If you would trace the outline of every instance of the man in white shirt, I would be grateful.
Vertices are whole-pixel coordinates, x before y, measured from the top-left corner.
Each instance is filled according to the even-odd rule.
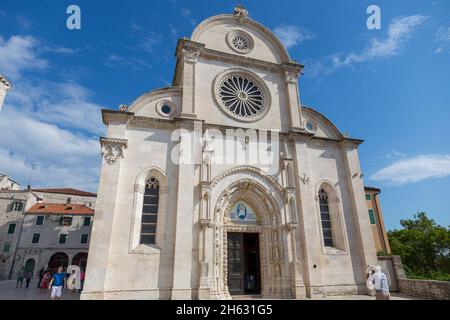
[[[374,283],[376,300],[390,300],[390,296],[388,284],[387,280],[387,276],[382,272],[381,271],[381,267],[377,265],[376,267],[375,265],[375,273],[372,274],[367,280],[373,283]]]

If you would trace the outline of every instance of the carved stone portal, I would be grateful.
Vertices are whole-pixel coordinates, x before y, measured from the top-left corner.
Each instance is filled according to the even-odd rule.
[[[287,298],[292,297],[292,287],[290,265],[288,259],[288,244],[285,229],[281,224],[282,219],[280,210],[274,197],[267,189],[250,179],[243,179],[232,184],[224,190],[217,200],[213,215],[213,233],[214,245],[210,247],[213,263],[210,275],[211,292],[212,298],[221,299],[230,299],[228,281],[227,232],[258,233],[259,237],[261,276],[261,296],[266,297],[279,297]],[[237,201],[244,201],[252,206],[258,216],[256,223],[242,224],[233,220],[229,219],[231,210]],[[281,194],[276,196],[282,199]]]

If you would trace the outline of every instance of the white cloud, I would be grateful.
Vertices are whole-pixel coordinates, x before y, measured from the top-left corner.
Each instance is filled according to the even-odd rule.
[[[8,41],[0,37],[0,69],[8,77],[12,79],[13,88],[7,95],[5,105],[0,115],[0,170],[25,185],[28,181],[31,165],[35,164],[37,169],[33,173],[33,187],[73,187],[96,192],[100,161],[98,136],[106,132],[101,120],[100,106],[91,101],[91,92],[85,87],[77,83],[65,81],[56,82],[34,77],[32,71],[47,69],[50,63],[40,55],[50,52],[62,54],[69,54],[73,52],[37,40],[30,36],[12,36]],[[27,78],[23,77],[23,72],[27,72]]]
[[[144,30],[143,27],[134,22],[133,22],[131,26],[132,30],[135,31],[142,31]]]
[[[190,15],[191,14],[191,10],[186,8],[183,8],[181,11],[181,15],[184,17],[186,17]]]
[[[106,65],[112,68],[122,67],[131,70],[136,71],[144,69],[150,69],[153,67],[152,66],[143,60],[136,58],[127,58],[120,56],[112,54],[107,57]]]
[[[21,80],[13,83],[14,89],[8,93],[7,100],[4,109],[12,109],[44,122],[55,124],[59,127],[64,127],[76,131],[82,130],[91,134],[102,134],[105,130],[101,121],[100,106],[90,101],[90,91],[86,88],[76,83],[64,82],[59,83],[42,81],[37,81]]]
[[[49,65],[47,61],[38,57],[38,51],[40,43],[38,40],[31,36],[12,36],[7,40],[0,36],[0,70],[5,76],[11,79],[16,79],[20,77],[21,73],[25,70],[39,70],[46,69]]]
[[[162,35],[156,32],[147,30],[143,27],[133,22],[131,26],[131,29],[138,35],[139,39],[139,46],[147,52],[152,53],[153,53],[156,47],[161,43],[162,39]]]
[[[17,16],[17,18],[16,19],[18,24],[19,24],[22,29],[27,30],[31,28],[32,24],[33,24],[31,20],[23,16]]]
[[[21,114],[12,109],[8,109],[0,114],[0,126],[2,130],[0,137],[0,168],[14,179],[19,180],[22,184],[26,183],[32,163],[36,165],[36,171],[33,175],[33,185],[41,187],[54,186],[70,186],[83,189],[96,190],[95,182],[98,178],[100,160],[98,140],[75,134],[67,130],[62,129],[55,125],[46,123]]]
[[[376,172],[369,178],[372,180],[390,182],[396,184],[403,184],[420,181],[426,179],[450,176],[450,155],[435,155],[429,154],[427,155],[420,155],[410,158],[399,160]]]
[[[414,15],[410,16],[403,16],[394,18],[389,25],[386,37],[383,39],[372,38],[368,46],[361,52],[352,52],[346,55],[338,54],[331,55],[319,61],[313,62],[309,64],[310,66],[306,71],[306,75],[314,77],[324,74],[329,74],[342,67],[348,66],[352,66],[355,64],[391,57],[399,54],[403,48],[406,41],[412,37],[413,33],[418,26],[427,20],[427,17],[420,15]]]
[[[436,49],[435,53],[437,54],[441,53],[449,47],[450,47],[450,26],[448,27],[440,27],[436,33],[434,41],[439,44],[439,48]]]
[[[387,38],[380,40],[375,38],[371,39],[370,44],[362,53],[350,53],[344,58],[336,57],[333,61],[336,66],[354,64],[352,63],[357,63],[390,57],[398,54],[407,40],[411,38],[412,34],[416,27],[422,23],[427,19],[425,16],[417,15],[413,15],[414,16],[398,17],[393,19],[389,26],[388,31]]]
[[[288,49],[297,45],[305,40],[312,39],[316,37],[316,35],[306,29],[295,26],[289,25],[285,25],[274,28],[274,32],[280,40]]]

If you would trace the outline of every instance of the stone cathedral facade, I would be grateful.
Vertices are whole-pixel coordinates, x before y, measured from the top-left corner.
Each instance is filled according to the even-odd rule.
[[[189,39],[179,39],[176,50],[176,64],[172,86],[145,93],[129,107],[123,106],[118,110],[103,110],[103,120],[108,128],[107,136],[100,139],[103,159],[84,290],[81,299],[229,299],[236,295],[259,295],[265,298],[299,298],[339,294],[360,294],[366,292],[365,278],[366,265],[377,263],[357,148],[363,141],[345,136],[322,114],[301,104],[298,82],[303,66],[293,61],[279,39],[264,26],[249,18],[244,8],[236,7],[234,13],[210,17],[197,26]]]

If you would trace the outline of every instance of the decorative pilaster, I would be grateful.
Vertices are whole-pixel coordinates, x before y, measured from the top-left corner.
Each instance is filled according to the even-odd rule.
[[[364,280],[365,271],[367,265],[373,265],[377,263],[377,258],[371,235],[372,235],[372,231],[369,219],[367,203],[365,199],[365,193],[363,181],[361,175],[361,169],[357,149],[360,142],[355,142],[351,140],[344,140],[341,144],[341,148],[345,164],[348,187],[350,195],[357,239],[358,239],[361,258],[360,281]],[[356,268],[354,272],[358,272]]]
[[[306,292],[305,287],[303,282],[303,278],[301,268],[301,264],[298,258],[297,253],[297,242],[296,238],[295,233],[298,228],[298,224],[294,223],[289,223],[288,226],[289,231],[291,240],[292,254],[292,261],[290,262],[292,279],[293,283],[292,282],[293,288],[294,298],[306,298]]]
[[[114,164],[118,159],[124,158],[125,154],[125,150],[128,146],[127,144],[128,140],[124,139],[113,138],[109,138],[101,137],[100,140],[101,148],[101,152],[102,156],[109,165]]]
[[[192,277],[193,265],[200,262],[193,259],[193,232],[201,233],[198,225],[192,225],[194,218],[194,187],[198,182],[196,179],[195,170],[200,161],[196,161],[201,158],[201,149],[196,142],[201,140],[202,125],[201,121],[190,121],[186,120],[180,122],[180,128],[186,131],[189,134],[181,134],[179,138],[180,152],[180,159],[178,167],[178,181],[175,226],[174,262],[173,281],[173,286],[171,295],[171,299],[176,300],[192,299]]]
[[[314,200],[314,185],[310,183],[306,175],[304,183],[300,178],[297,182],[298,193],[302,200],[297,202],[298,208],[298,221],[299,225],[298,229],[297,236],[301,238],[296,241],[302,244],[302,253],[303,269],[305,290],[308,297],[319,296],[325,294],[321,290],[323,283],[323,272],[321,236],[317,227],[319,223],[317,215],[313,213],[317,212],[316,204]],[[293,147],[293,152],[296,163],[297,172],[310,172],[310,168],[313,164],[310,161],[310,156],[308,150],[309,137],[298,136],[292,137]]]
[[[284,73],[289,104],[291,126],[291,130],[296,131],[303,131],[304,129],[302,121],[301,110],[301,106],[300,99],[298,91],[298,81],[301,71],[304,66],[299,64],[293,63],[288,63],[286,62],[281,65],[282,72]]]
[[[196,70],[196,64],[205,46],[204,44],[198,43],[184,39],[179,42],[177,50],[177,57],[182,60],[183,64],[182,80],[183,86],[182,104],[182,108],[180,116],[182,118],[196,118],[195,109],[195,92]]]
[[[200,268],[200,288],[203,289],[210,288],[209,275],[209,264],[207,260],[207,236],[208,230],[211,230],[212,224],[212,219],[201,219],[200,222],[202,229],[202,258]]]

